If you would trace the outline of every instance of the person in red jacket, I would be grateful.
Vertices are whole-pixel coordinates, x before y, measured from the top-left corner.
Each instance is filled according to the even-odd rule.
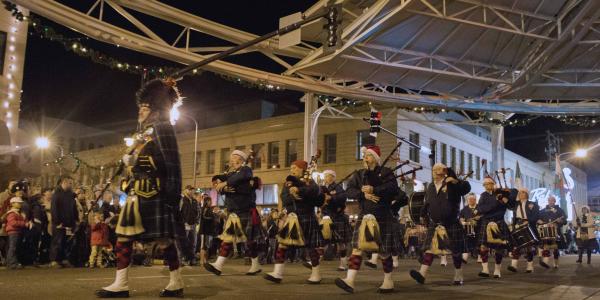
[[[28,223],[23,212],[21,212],[21,208],[23,201],[20,197],[13,197],[10,201],[11,209],[5,214],[6,226],[6,231],[9,238],[9,242],[7,254],[7,266],[11,269],[15,269],[23,267],[19,263],[17,259],[16,248],[17,250],[18,243],[22,235],[23,230],[27,227]]]
[[[91,238],[90,242],[91,248],[91,253],[89,259],[89,268],[102,267],[101,254],[106,248],[110,247],[109,236],[109,229],[108,225],[103,221],[103,213],[99,212],[94,214],[94,224],[90,225],[91,229]]]

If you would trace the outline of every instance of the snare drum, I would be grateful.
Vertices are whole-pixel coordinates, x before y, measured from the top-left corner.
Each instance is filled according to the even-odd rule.
[[[543,224],[537,226],[540,237],[541,240],[547,242],[553,242],[557,241],[558,234],[557,233],[557,229],[555,225],[556,224]]]
[[[539,242],[536,236],[532,230],[528,225],[517,227],[511,232],[515,247],[519,249],[534,246]]]
[[[413,223],[416,224],[421,224],[420,222],[421,210],[424,206],[425,204],[425,193],[423,192],[416,192],[411,195],[408,205],[410,217]]]

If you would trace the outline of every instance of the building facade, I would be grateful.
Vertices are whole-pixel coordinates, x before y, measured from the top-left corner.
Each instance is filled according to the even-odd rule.
[[[279,203],[278,196],[291,162],[303,158],[303,147],[304,113],[283,116],[199,130],[197,151],[194,152],[194,131],[178,134],[182,165],[184,185],[190,184],[205,189],[211,193],[216,204],[221,204],[220,198],[210,189],[212,176],[226,171],[229,154],[234,150],[254,151],[255,157],[252,162],[255,174],[262,179],[263,187],[257,194],[257,206],[274,207]],[[416,173],[416,191],[431,179],[431,165],[440,161],[460,173],[475,172],[469,180],[472,186],[472,191],[478,194],[483,191],[482,182],[486,168],[491,173],[491,145],[489,131],[480,127],[471,129],[443,122],[448,119],[457,119],[456,114],[439,114],[432,119],[421,114],[387,108],[382,111],[383,119],[382,126],[414,143],[433,150],[434,156],[430,159],[428,154],[410,147],[405,143],[400,147],[399,156],[394,156],[394,162],[408,159],[423,166],[423,170]],[[349,119],[338,119],[320,118],[318,126],[318,148],[323,152],[318,162],[318,170],[334,169],[340,179],[362,166],[360,146],[371,144],[376,141],[369,135],[369,127],[361,118],[369,113],[363,110],[351,113],[357,118]],[[541,206],[545,205],[548,194],[554,190],[554,171],[543,164],[534,162],[505,149],[504,156],[504,165],[507,169],[506,182],[509,187],[517,186],[516,167],[518,161],[521,174],[522,186],[527,187]],[[79,158],[97,166],[110,166],[103,169],[102,173],[97,170],[77,176],[86,185],[94,184],[110,175],[115,169],[114,162],[119,160],[125,145],[115,145],[101,149],[88,150],[78,153]],[[570,197],[580,206],[587,197],[585,173],[572,166],[565,164],[571,171]],[[396,138],[383,132],[379,132],[376,142],[382,149],[382,157],[387,156],[396,144]],[[194,156],[196,156],[196,181],[194,182]],[[355,205],[349,204],[350,214],[356,211]]]

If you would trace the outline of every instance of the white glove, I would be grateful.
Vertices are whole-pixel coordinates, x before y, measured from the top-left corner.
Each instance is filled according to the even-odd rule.
[[[134,162],[133,161],[133,156],[128,154],[124,154],[126,155],[123,155],[122,160],[125,166],[132,166]]]

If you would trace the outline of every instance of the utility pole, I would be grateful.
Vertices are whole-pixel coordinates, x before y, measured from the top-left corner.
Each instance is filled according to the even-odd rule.
[[[549,169],[553,169],[555,159],[556,155],[560,154],[561,153],[560,148],[560,143],[562,140],[560,137],[553,134],[548,130],[546,132],[546,144],[545,153],[547,154],[548,164]]]

